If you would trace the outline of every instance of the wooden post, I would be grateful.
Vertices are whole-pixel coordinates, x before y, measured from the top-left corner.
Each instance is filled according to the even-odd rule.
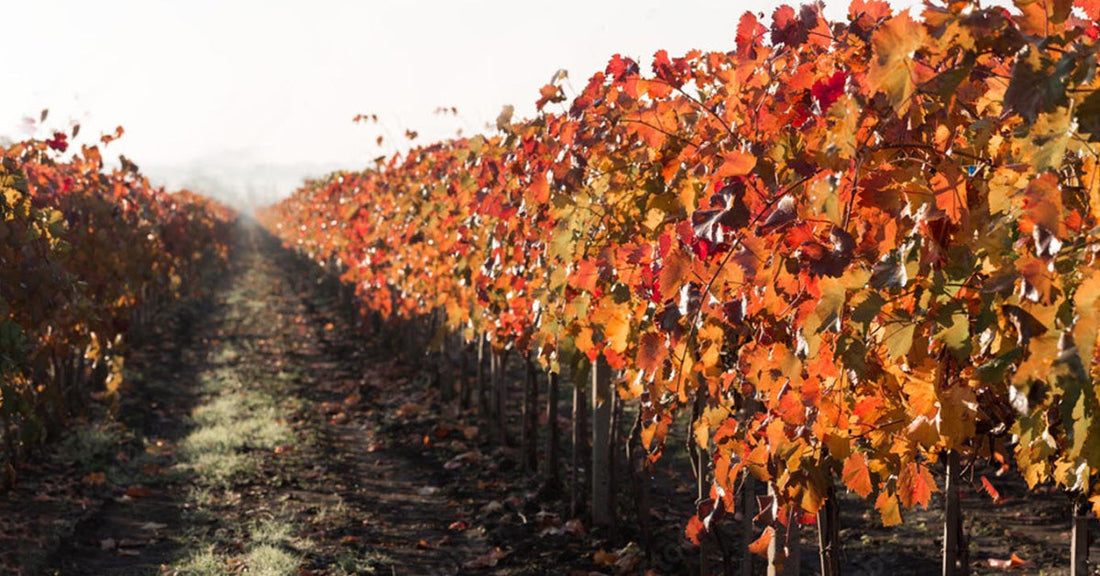
[[[476,383],[475,388],[477,409],[482,419],[486,417],[488,409],[486,401],[485,386],[486,382],[484,366],[485,357],[485,334],[479,333],[477,337],[477,351],[476,358],[477,362],[476,369]]]
[[[592,365],[592,408],[593,412],[592,435],[592,522],[598,526],[610,526],[612,522],[612,512],[610,504],[611,425],[612,407],[610,382],[611,378],[610,369],[601,357]]]
[[[699,445],[693,432],[694,423],[698,421],[701,417],[706,404],[706,396],[697,390],[693,403],[691,418],[688,422],[686,433],[689,455],[696,482],[696,507],[709,497],[708,472],[709,467],[708,463],[709,455],[706,448]],[[711,572],[709,562],[710,553],[708,540],[701,538],[699,542],[699,576],[709,576]]]
[[[572,452],[571,504],[570,509],[572,518],[579,517],[585,508],[585,503],[588,449],[587,428],[587,407],[586,386],[584,378],[574,378],[573,405]]]
[[[830,481],[826,494],[826,500],[817,515],[820,567],[822,576],[839,576],[840,572],[839,513],[839,506],[837,500],[836,488]]]
[[[650,526],[650,514],[649,491],[650,479],[648,473],[648,457],[642,445],[641,434],[643,426],[643,408],[639,403],[633,426],[626,443],[627,466],[630,474],[636,500],[637,514],[637,520],[640,525],[643,546],[647,561],[652,562],[653,558],[653,541]]]
[[[548,371],[547,376],[548,381],[547,404],[547,425],[548,429],[547,446],[545,454],[545,485],[548,489],[555,490],[560,486],[560,477],[558,467],[560,459],[560,435],[558,425],[558,410],[559,376],[558,372]]]
[[[1079,495],[1075,500],[1073,507],[1072,534],[1071,539],[1071,576],[1088,576],[1089,572],[1088,568],[1089,536],[1088,520],[1089,508],[1087,502]]]
[[[619,476],[621,472],[618,468],[618,458],[620,447],[620,423],[622,416],[622,404],[613,382],[609,387],[609,400],[611,404],[610,430],[608,446],[609,459],[608,466],[609,489],[608,494],[608,508],[611,512],[612,530],[612,537],[617,539],[619,525],[616,513],[618,509],[618,493],[616,489],[620,481]],[[616,373],[615,378],[621,377],[621,373]]]
[[[767,572],[768,576],[798,576],[800,571],[800,540],[799,511],[791,510],[788,515],[786,528],[778,520],[775,524],[775,531],[768,549],[768,565]],[[774,486],[769,484],[769,494],[775,495]]]
[[[741,549],[743,553],[741,568],[741,576],[753,576],[753,555],[748,550],[750,545],[755,539],[753,520],[757,513],[758,504],[756,498],[756,479],[746,471],[741,493],[741,507],[742,517],[741,522],[742,540]]]
[[[459,379],[458,399],[460,412],[466,412],[470,407],[470,396],[469,365],[469,346],[463,344],[456,334],[456,340],[455,349],[459,351],[458,364],[461,368],[455,372],[455,376]]]
[[[505,371],[507,358],[505,353],[494,349],[491,354],[492,361],[492,402],[493,422],[498,445],[503,446],[507,444],[505,417],[505,388],[506,384]]]
[[[529,473],[537,471],[538,387],[538,382],[536,366],[529,353],[524,357],[525,369],[523,416],[522,441],[522,467],[525,472]]]
[[[967,572],[967,567],[962,561],[963,556],[960,552],[960,537],[962,533],[962,522],[959,498],[960,471],[959,454],[954,450],[948,450],[945,457],[946,467],[945,506],[942,576],[959,576]]]

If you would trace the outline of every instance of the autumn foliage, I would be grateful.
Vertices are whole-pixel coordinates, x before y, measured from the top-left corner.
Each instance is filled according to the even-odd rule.
[[[175,299],[196,293],[198,277],[224,267],[233,212],[225,206],[187,191],[170,194],[152,185],[124,156],[119,169],[106,169],[98,146],[85,145],[67,157],[62,154],[71,146],[67,134],[58,132],[46,140],[29,140],[0,149],[0,413],[1,467],[10,468],[21,456],[59,431],[72,410],[77,410],[90,394],[115,395],[121,382],[122,356],[135,322]],[[103,136],[102,146],[121,135]]]
[[[537,118],[502,126],[501,132],[419,147],[361,172],[342,172],[311,182],[263,216],[271,229],[299,251],[343,270],[367,311],[405,319],[443,310],[448,330],[533,354],[551,371],[576,358],[605,361],[618,372],[617,393],[642,411],[644,447],[657,459],[676,414],[692,414],[695,441],[709,453],[712,490],[688,532],[697,533],[722,512],[733,511],[741,481],[749,474],[772,485],[779,522],[817,512],[834,482],[873,502],[885,524],[898,524],[906,507],[927,506],[936,487],[931,468],[949,450],[1004,467],[1016,466],[1030,484],[1054,483],[1100,501],[1100,401],[1096,391],[1100,321],[1100,81],[1096,73],[1099,4],[1092,0],[1019,1],[1015,9],[981,8],[969,2],[929,3],[919,17],[893,12],[884,1],[854,1],[847,22],[827,22],[819,5],[777,9],[768,28],[749,12],[738,22],[729,52],[655,53],[650,71],[618,54],[574,96],[555,83],[542,88]]]

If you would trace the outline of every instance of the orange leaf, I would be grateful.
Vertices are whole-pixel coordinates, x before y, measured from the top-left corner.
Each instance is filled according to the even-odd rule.
[[[912,462],[902,469],[898,479],[898,496],[902,504],[909,508],[919,504],[926,509],[930,501],[931,493],[937,490],[935,483],[928,468],[917,463]]]
[[[912,54],[923,46],[926,36],[925,29],[921,24],[913,20],[907,12],[901,12],[879,26],[872,36],[872,42],[874,58],[866,76],[868,87],[872,92],[879,91],[885,93],[899,117],[908,110],[910,97],[917,87],[913,77],[913,67]]]
[[[663,336],[654,332],[649,332],[641,336],[638,348],[636,363],[637,367],[652,374],[660,369],[668,354],[668,350]]]
[[[994,503],[999,503],[1002,499],[999,493],[985,475],[981,475],[981,480],[982,486],[984,490],[992,499]]]
[[[1038,258],[1027,256],[1017,260],[1015,264],[1022,278],[1021,294],[1026,299],[1036,302],[1046,304],[1050,303],[1050,299],[1053,286],[1053,277],[1045,262]]]
[[[774,528],[768,526],[756,540],[749,545],[748,549],[750,553],[760,556],[766,556],[770,544],[773,537]]]
[[[685,537],[695,545],[699,545],[701,535],[706,533],[706,529],[704,524],[696,514],[690,518],[685,529]]]
[[[737,176],[744,176],[751,173],[756,164],[756,157],[750,154],[739,151],[734,151],[724,155],[722,164],[715,173],[715,177],[720,179]]]
[[[889,495],[885,492],[881,492],[876,500],[875,507],[879,512],[885,527],[900,525],[902,522],[898,500],[895,496]]]
[[[853,453],[845,462],[842,472],[842,478],[846,487],[850,490],[865,498],[872,492],[873,488],[868,466],[863,455],[859,453]]]
[[[930,181],[937,208],[944,211],[951,222],[958,223],[968,208],[966,201],[966,188],[964,179],[957,178],[953,181],[949,180],[943,172],[937,172]]]
[[[600,273],[596,261],[589,259],[584,259],[576,264],[577,268],[569,277],[569,285],[574,288],[591,293],[595,292]]]
[[[988,559],[989,566],[992,568],[1001,569],[1012,569],[1029,565],[1032,563],[1021,558],[1015,553],[1013,553],[1009,559],[998,559],[992,558]]]

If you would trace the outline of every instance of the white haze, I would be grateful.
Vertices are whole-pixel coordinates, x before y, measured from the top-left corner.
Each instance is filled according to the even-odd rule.
[[[549,3],[505,1],[406,1],[158,0],[4,0],[3,64],[0,71],[0,134],[9,141],[32,133],[24,120],[49,107],[49,120],[36,128],[38,136],[80,122],[84,142],[123,124],[127,135],[105,151],[108,158],[125,153],[158,183],[210,193],[245,209],[266,204],[290,193],[300,181],[338,168],[361,169],[374,157],[406,148],[405,129],[416,130],[422,142],[483,131],[505,104],[515,105],[517,118],[533,114],[538,91],[558,69],[566,69],[577,89],[616,52],[646,61],[661,47],[674,56],[693,48],[730,50],[739,16],[747,9],[769,15],[780,2],[769,0],[707,2],[694,0],[564,1]],[[359,113],[378,114],[382,126],[352,124],[352,118]],[[832,1],[825,10],[832,19],[844,19],[847,3]],[[458,117],[433,113],[438,107],[457,107]],[[382,148],[374,143],[379,134],[386,138]]]

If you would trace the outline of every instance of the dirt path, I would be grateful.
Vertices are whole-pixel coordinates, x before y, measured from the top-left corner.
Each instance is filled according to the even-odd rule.
[[[242,572],[261,574],[454,574],[492,558],[487,536],[457,523],[459,505],[450,499],[439,460],[421,452],[422,439],[409,429],[406,440],[382,440],[395,430],[383,405],[414,399],[393,396],[394,387],[409,383],[398,364],[370,353],[330,294],[256,228],[245,229],[237,268],[203,315],[172,327],[175,334],[148,356],[131,362],[142,372],[129,408],[141,412],[135,401],[152,409],[130,424],[144,450],[107,470],[108,481],[119,487],[59,545],[52,564],[41,573],[72,575],[184,574],[209,575]]]
[[[636,527],[626,522],[615,535],[589,532],[563,514],[564,502],[540,495],[537,476],[522,473],[515,449],[495,447],[477,427],[478,418],[436,398],[421,366],[390,351],[401,347],[360,334],[334,288],[319,271],[281,248],[257,227],[242,227],[235,265],[206,303],[182,306],[150,331],[127,360],[127,388],[117,420],[93,418],[72,424],[73,432],[49,457],[30,469],[16,489],[0,496],[0,574],[66,576],[207,576],[241,574],[270,576],[421,575],[632,574],[649,568],[652,574],[698,573],[697,554],[682,542],[683,511],[691,509],[690,477],[676,470],[675,458],[663,459],[653,494],[653,526],[658,535],[651,565],[642,569]],[[1023,572],[1064,573],[1067,534],[1064,497],[1030,491],[1016,480],[995,478],[1007,501],[994,509],[975,489],[966,496],[975,573],[1002,573],[986,562],[1017,551],[1033,562]],[[869,507],[847,496],[842,511],[846,574],[938,574],[937,509],[908,511],[905,526],[883,529]],[[803,573],[814,573],[813,544],[803,547]]]

